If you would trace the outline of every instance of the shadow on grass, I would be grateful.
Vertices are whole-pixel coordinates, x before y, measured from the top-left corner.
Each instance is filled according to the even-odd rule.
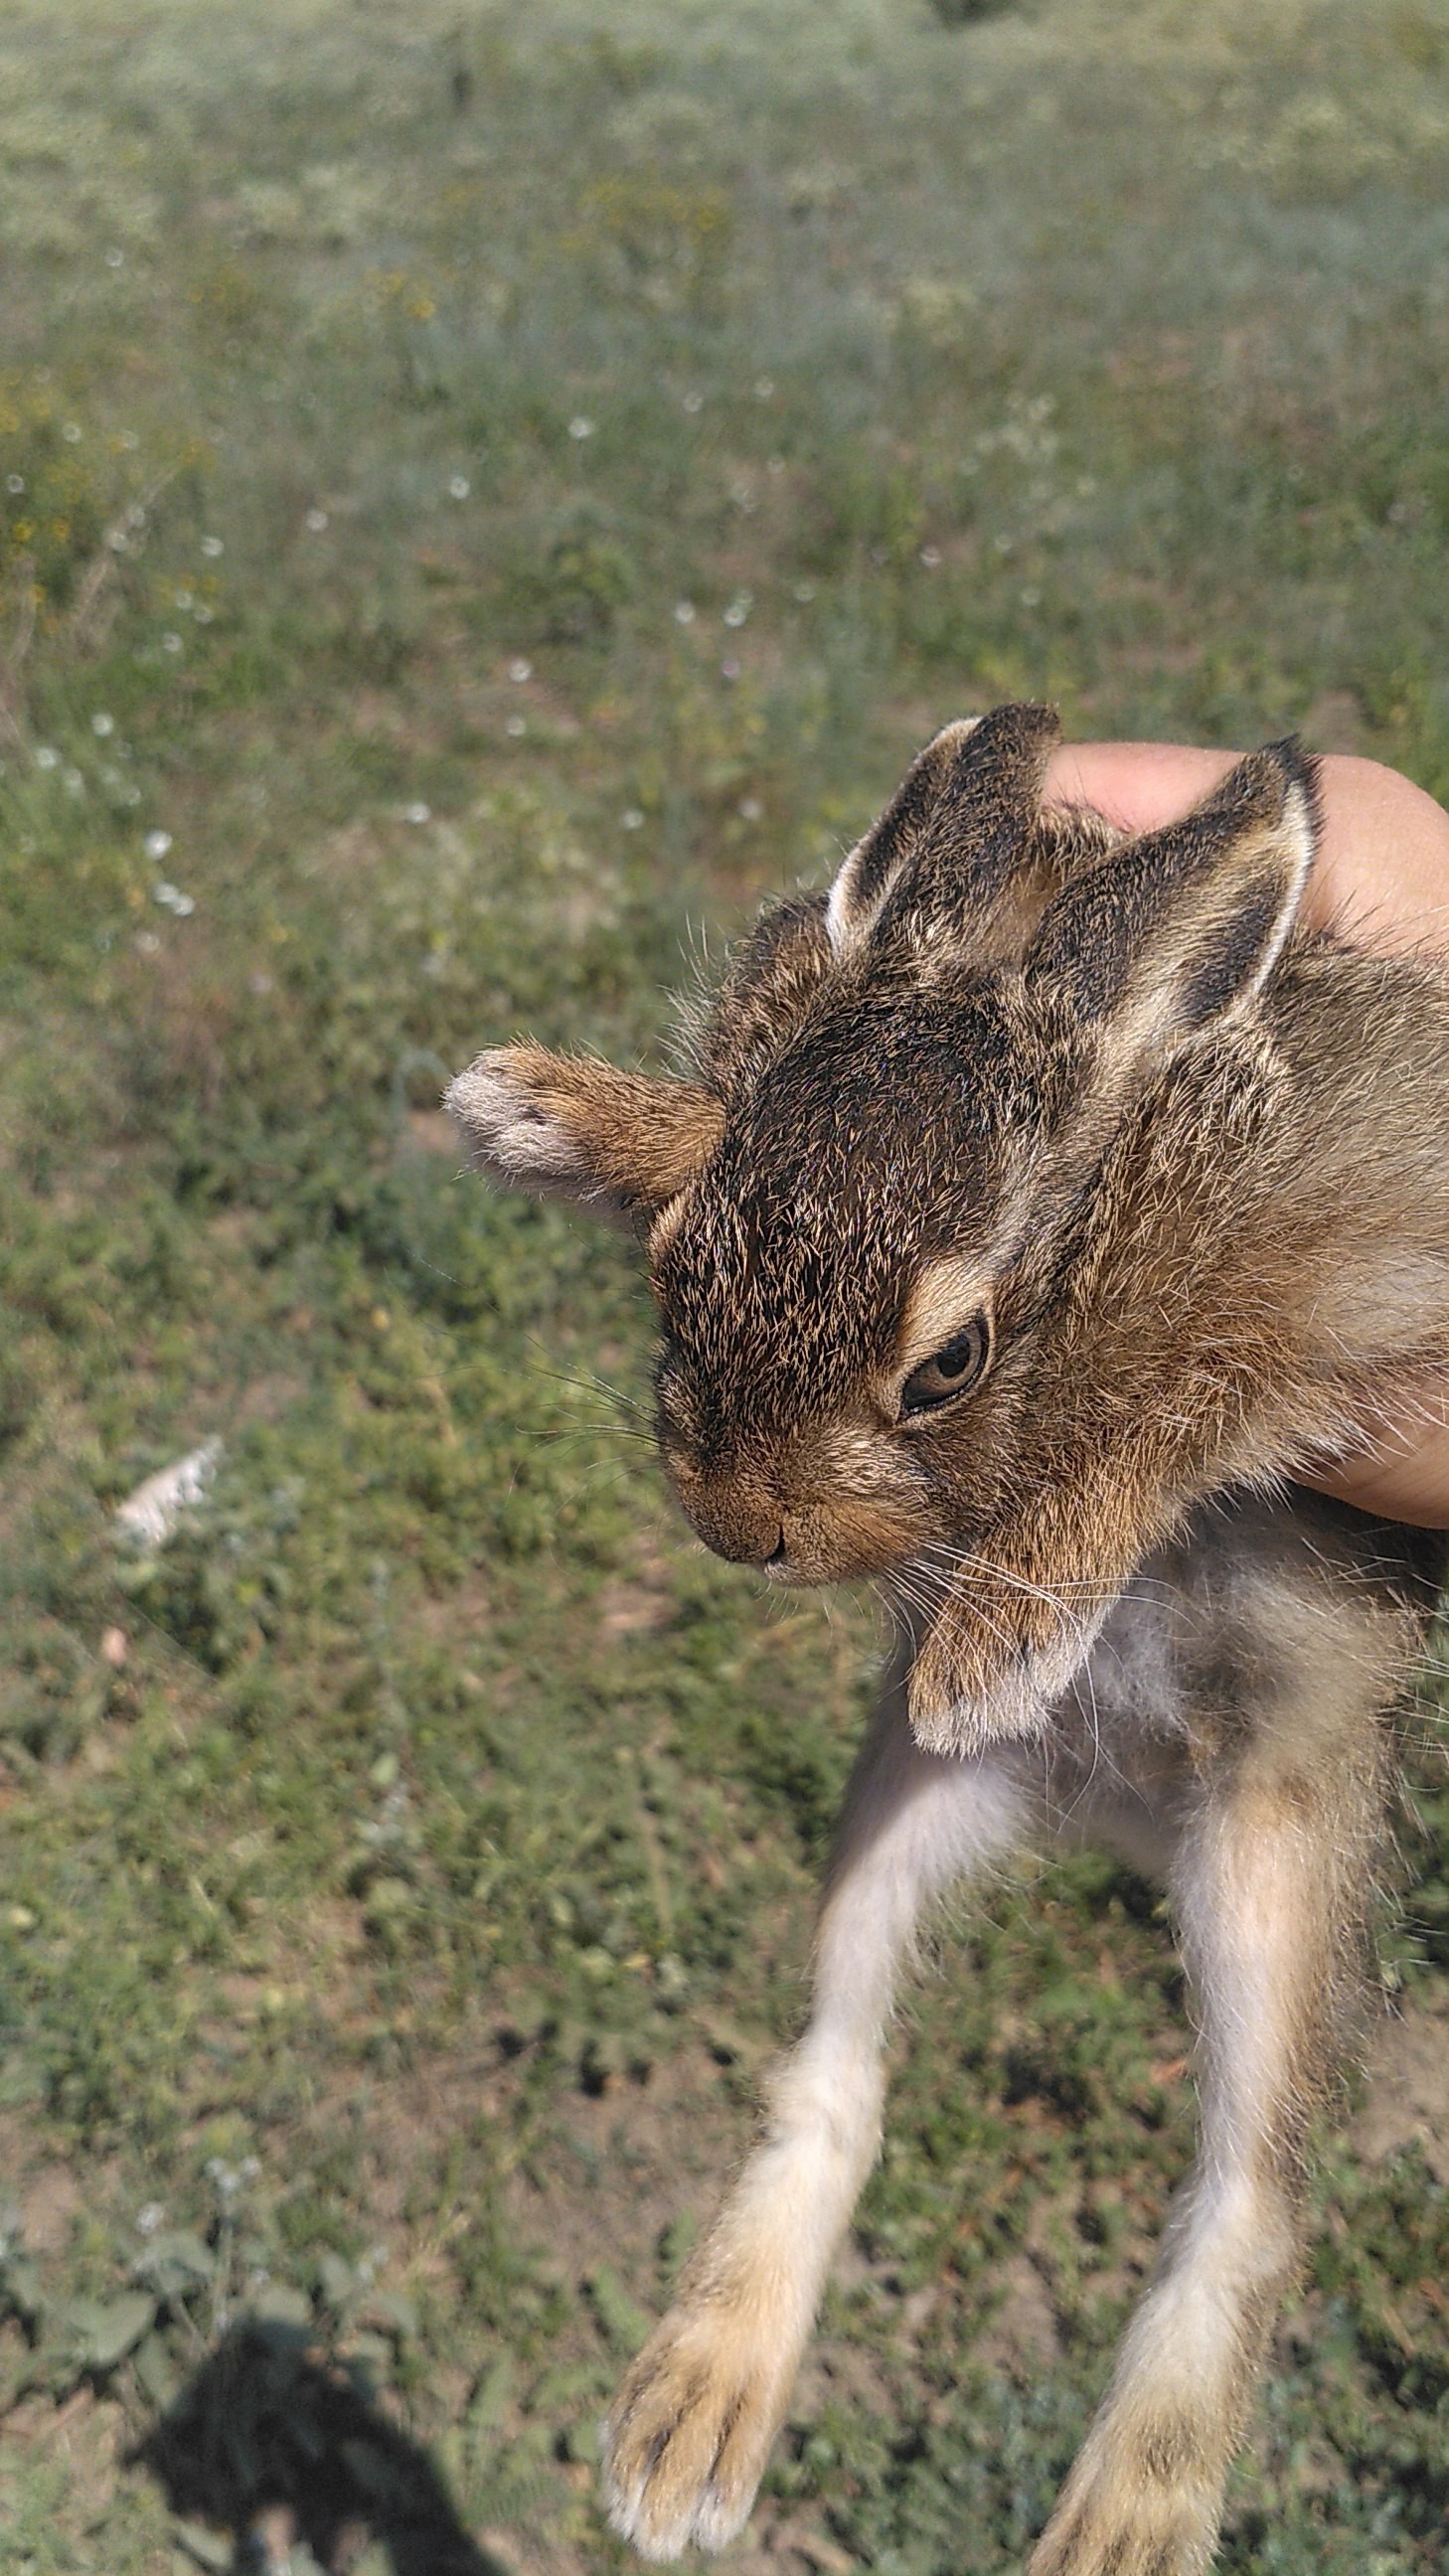
[[[478,2546],[462,2528],[441,2479],[421,2449],[385,2417],[345,2371],[318,2361],[302,2328],[250,2319],[230,2332],[131,2456],[156,2474],[174,2511],[233,2532],[237,2575],[264,2576],[301,2540],[329,2576],[342,2576],[367,2545],[382,2545],[397,2576],[513,2576],[503,2561]]]

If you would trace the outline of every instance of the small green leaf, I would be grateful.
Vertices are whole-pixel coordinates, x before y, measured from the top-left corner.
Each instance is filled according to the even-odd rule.
[[[225,2576],[234,2563],[234,2553],[230,2542],[213,2534],[200,2525],[188,2521],[176,2524],[173,2536],[179,2546],[193,2562],[208,2572],[208,2576]]]
[[[512,2399],[516,2377],[515,2365],[511,2354],[504,2352],[492,2362],[482,2376],[467,2411],[467,2424],[474,2434],[492,2432],[501,2421]]]
[[[612,2348],[621,2353],[633,2353],[647,2339],[651,2321],[630,2297],[617,2275],[609,2266],[599,2266],[588,2280],[587,2288],[599,2323]]]
[[[300,2290],[287,2283],[271,2283],[258,2290],[247,2302],[247,2314],[261,2326],[273,2325],[301,2329],[310,2328],[313,2316],[312,2303]]]
[[[133,2364],[138,2386],[144,2399],[158,2413],[163,2413],[171,2406],[178,2392],[180,2381],[163,2335],[154,2331],[143,2340],[136,2351]]]
[[[0,2312],[7,2310],[17,2316],[28,2327],[34,2327],[44,2314],[47,2302],[41,2287],[38,2269],[33,2258],[22,2253],[7,2258],[0,2268]]]
[[[419,2318],[415,2302],[404,2293],[381,2290],[374,2290],[368,2295],[361,2311],[362,2320],[369,2324],[377,2324],[386,2332],[399,2339],[416,2337],[419,2330]]]
[[[200,2237],[190,2230],[176,2229],[157,2235],[132,2267],[138,2277],[152,2284],[159,2295],[172,2300],[211,2283],[216,2271],[215,2255]]]
[[[86,2372],[105,2373],[115,2368],[151,2328],[155,2314],[155,2298],[150,2292],[134,2291],[111,2301],[77,2300],[64,2310],[61,2322],[70,2354],[77,2367]]]
[[[354,2268],[335,2252],[329,2250],[322,2255],[317,2266],[318,2289],[321,2300],[331,2310],[340,2313],[356,2299],[360,2285]]]
[[[390,2376],[395,2357],[395,2348],[390,2337],[375,2333],[361,2333],[352,2337],[346,2351],[341,2357],[341,2366],[365,2394]]]

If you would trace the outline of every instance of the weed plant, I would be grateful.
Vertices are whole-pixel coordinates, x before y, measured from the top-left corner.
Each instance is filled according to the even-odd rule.
[[[937,722],[1010,693],[1056,697],[1072,730],[1252,743],[1293,727],[1449,790],[1446,630],[1449,22],[1441,1],[1028,0],[1028,5],[541,0],[533,7],[18,0],[0,24],[6,333],[0,381],[0,1621],[0,2017],[0,2400],[6,2565],[31,2576],[225,2566],[255,2510],[289,2494],[316,2557],[370,2532],[368,2568],[563,2570],[623,2566],[593,2504],[593,2424],[747,2126],[756,2067],[798,2015],[811,1889],[881,1643],[865,1603],[767,1605],[671,1523],[647,1448],[648,1326],[626,1249],[462,1179],[434,1106],[446,1072],[519,1027],[636,1059],[657,1050],[667,994],[775,887],[823,877]],[[1086,2416],[1190,2140],[1189,2032],[1165,1923],[1137,1882],[1092,1861],[1013,1878],[959,1925],[901,2030],[889,2143],[738,2566],[987,2576],[1018,2566]],[[1371,2113],[1326,2149],[1319,2242],[1235,2494],[1223,2565],[1237,2576],[1430,2576],[1449,2509],[1449,2121],[1443,2075],[1449,1802],[1427,1701],[1411,1753],[1420,1799],[1383,1971],[1397,2008]],[[149,1554],[119,1543],[113,1509],[141,1479],[210,1438],[224,1443],[208,1502]]]

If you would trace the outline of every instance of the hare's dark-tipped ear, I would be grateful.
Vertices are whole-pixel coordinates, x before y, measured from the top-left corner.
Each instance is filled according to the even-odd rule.
[[[1101,1023],[1115,1056],[1159,1053],[1249,1000],[1263,987],[1291,933],[1320,831],[1316,764],[1292,739],[1251,754],[1184,820],[1133,841],[1070,883],[1046,909],[1024,964],[1028,983],[1055,989],[1085,1023]]]
[[[714,1150],[723,1125],[723,1111],[713,1094],[693,1085],[628,1073],[600,1061],[564,1056],[527,1044],[485,1052],[450,1085],[445,1104],[471,1149],[475,1167],[497,1182],[619,1214],[648,1216],[677,1193]]]
[[[1017,870],[1038,815],[1044,762],[1060,731],[1054,710],[1032,705],[1003,705],[982,718],[948,724],[918,756],[889,807],[845,860],[830,892],[825,922],[833,951],[842,960],[878,944],[938,945],[974,926]]]

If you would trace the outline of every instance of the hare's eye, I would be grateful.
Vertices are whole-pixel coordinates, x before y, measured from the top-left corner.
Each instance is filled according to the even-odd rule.
[[[970,1387],[981,1374],[989,1354],[990,1336],[985,1315],[978,1317],[911,1373],[901,1390],[900,1411],[902,1418],[923,1413],[944,1405]]]

